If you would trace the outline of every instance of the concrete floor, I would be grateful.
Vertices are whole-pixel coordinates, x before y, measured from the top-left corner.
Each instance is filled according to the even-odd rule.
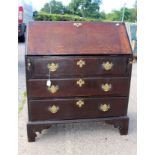
[[[25,104],[23,110],[19,114],[19,155],[78,155],[136,155],[137,145],[137,86],[137,66],[135,63],[133,66],[130,95],[128,113],[129,118],[130,116],[129,133],[127,136],[120,136],[118,130],[111,125],[100,123],[80,123],[76,124],[58,125],[54,126],[48,130],[44,130],[42,134],[38,134],[38,137],[36,138],[36,142],[32,143],[28,143],[27,140],[26,126],[27,120],[27,104]],[[19,44],[19,104],[21,100],[21,95],[25,88],[25,84],[24,61],[24,44]]]

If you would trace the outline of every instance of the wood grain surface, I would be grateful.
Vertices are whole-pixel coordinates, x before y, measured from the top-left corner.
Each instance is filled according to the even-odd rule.
[[[68,78],[71,77],[77,77],[84,76],[82,77],[91,76],[129,76],[131,72],[131,64],[129,64],[129,58],[132,57],[128,55],[125,55],[121,56],[75,56],[26,56],[26,62],[28,79],[50,78],[49,77],[53,78],[64,77]],[[51,71],[49,72],[48,66],[49,64],[53,64],[58,65],[58,67],[55,71]],[[105,64],[108,63],[112,64],[112,68],[108,70],[106,70],[103,66],[103,64]],[[84,64],[80,67],[78,64],[81,60]],[[32,64],[30,65],[32,66],[28,67],[28,63]]]
[[[81,80],[79,78],[61,79],[51,79],[51,85],[58,86],[58,88],[57,92],[53,93],[50,92],[46,84],[47,80],[43,79],[36,79],[28,80],[27,85],[28,94],[28,98],[37,98],[56,97],[63,97],[82,96],[128,96],[130,83],[130,78],[126,77],[116,78],[118,77],[101,78],[103,77],[97,78],[99,77],[95,77],[93,78],[82,78],[81,81],[82,79],[85,83],[80,87],[77,83],[77,81]],[[102,89],[102,85],[106,83],[110,85],[111,83],[111,89],[108,91],[107,92]]]
[[[124,97],[118,97],[106,98],[108,97],[102,98],[87,98],[83,97],[84,98],[59,99],[33,100],[31,100],[29,102],[29,120],[32,121],[55,120],[74,119],[94,118],[103,117],[118,116],[122,116],[126,115],[127,110],[128,98]],[[105,104],[110,105],[110,109],[109,110],[105,112],[100,110],[100,105],[103,104],[101,105]],[[51,113],[48,109],[51,105],[52,107],[54,105],[59,107],[59,110],[55,113]],[[80,100],[81,100],[85,103],[84,104],[82,107],[79,107],[75,104]]]
[[[74,24],[75,22],[62,21],[60,22],[35,21],[31,21],[28,26],[27,53],[29,55],[68,55],[72,54],[75,55],[82,54],[80,55],[89,54],[131,54],[132,52],[131,48],[124,23],[106,22],[80,22],[83,24],[77,28]]]

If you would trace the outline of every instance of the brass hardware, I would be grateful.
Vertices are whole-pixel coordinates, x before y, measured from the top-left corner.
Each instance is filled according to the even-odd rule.
[[[48,91],[52,93],[52,94],[56,93],[59,89],[60,88],[56,85],[50,85],[52,86],[48,87]]]
[[[84,105],[84,101],[80,100],[76,102],[76,105],[80,108]]]
[[[112,69],[113,65],[113,63],[108,61],[102,64],[103,68],[107,71]]]
[[[49,70],[49,71],[54,72],[58,69],[59,65],[54,63],[50,63],[52,64],[48,64],[47,66]]]
[[[110,110],[110,104],[101,104],[99,108],[101,111],[106,112],[109,110]]]
[[[47,109],[52,113],[54,114],[58,112],[59,108],[58,106],[54,105],[51,106]]]
[[[78,62],[77,60],[77,65],[81,68],[86,64],[84,60],[79,60]]]
[[[105,83],[107,84],[102,84],[102,86],[101,86],[104,91],[107,92],[111,90],[112,86],[111,84]]]
[[[29,61],[27,64],[27,69],[30,70],[31,64]]]
[[[80,79],[75,83],[78,85],[80,86],[78,87],[82,87],[83,84],[84,86],[85,82],[85,81],[81,79]]]
[[[129,60],[129,64],[133,64],[133,60]]]
[[[130,58],[129,60],[129,64],[137,63],[136,62],[136,58]]]
[[[117,23],[114,25],[118,26],[121,24]]]
[[[29,63],[28,61],[28,67],[32,66],[31,65],[30,61]]]
[[[73,23],[73,25],[77,27],[77,28],[83,25],[81,24],[83,23]]]

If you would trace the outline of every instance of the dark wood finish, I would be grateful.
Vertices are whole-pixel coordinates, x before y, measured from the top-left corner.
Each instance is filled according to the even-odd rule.
[[[79,85],[77,85],[77,80],[78,82],[79,78],[69,79],[51,79],[52,85],[58,86],[59,88],[59,90],[55,93],[53,94],[49,91],[47,86],[46,85],[46,81],[48,81],[43,79],[33,80],[28,80],[27,88],[28,90],[28,94],[29,98],[34,98],[39,97],[37,98],[46,97],[61,97],[80,96],[128,96],[129,91],[130,79],[127,77],[115,78],[117,77],[114,77],[110,78],[82,78],[82,80],[86,82],[81,86],[83,87],[79,87]],[[106,92],[102,90],[102,84],[106,84],[107,83],[112,85],[112,89]]]
[[[27,46],[25,59],[26,67],[26,78],[28,101],[28,108],[29,120],[27,127],[28,141],[30,142],[35,141],[36,133],[48,128],[53,124],[66,123],[74,123],[92,121],[105,121],[105,122],[113,125],[119,129],[121,135],[125,135],[128,134],[128,129],[129,119],[127,116],[128,103],[133,56],[124,23],[116,23],[82,22],[80,26],[73,24],[76,22],[33,22],[35,21],[29,23],[28,29]],[[58,90],[53,93],[49,92],[49,89],[46,84],[49,77],[51,81],[51,85],[57,86]],[[107,61],[113,63],[113,67],[107,71],[103,69],[102,64]],[[56,70],[49,72],[47,65],[53,63],[58,64],[58,68]],[[107,92],[102,89],[102,85],[107,83],[112,85],[111,89]],[[108,105],[108,111],[102,112],[99,107],[104,104]],[[85,61],[85,65],[81,68],[76,64],[80,60]],[[80,108],[75,103],[80,100],[84,101],[84,105]],[[76,84],[79,79],[85,81],[81,88]],[[49,111],[49,107],[53,106],[54,110]],[[105,111],[105,105],[103,108]]]
[[[109,124],[113,124],[115,128],[119,128],[120,134],[123,135],[127,135],[128,133],[129,119],[128,117],[124,117],[123,119],[111,119],[104,121]]]
[[[121,116],[126,115],[126,112],[128,100],[128,99],[124,97],[122,98],[83,98],[63,99],[59,99],[39,100],[30,100],[29,103],[29,109],[30,113],[29,118],[30,121],[34,121],[53,120],[74,119],[89,118],[107,117],[116,116]],[[48,109],[48,108],[53,105],[58,106],[59,108],[58,112],[53,114]],[[106,104],[110,105],[110,109],[108,111],[104,112],[100,110],[100,105]],[[75,104],[80,100],[84,101],[84,105],[81,107],[79,107]]]
[[[128,69],[129,60],[130,56],[127,55],[123,56],[92,56],[86,56],[88,57],[82,56],[75,56],[77,57],[71,56],[48,56],[44,57],[40,56],[28,56],[26,62],[31,64],[31,66],[27,68],[28,76],[28,78],[49,78],[49,73],[48,64],[54,63],[59,65],[58,69],[54,72],[50,72],[50,76],[51,78],[66,77],[71,77],[90,76],[128,76],[130,73]],[[102,65],[102,64],[108,62],[109,62],[113,64],[112,69],[106,71]],[[85,65],[81,68],[76,64],[81,60],[85,62]]]
[[[27,54],[30,55],[57,55],[57,54],[61,55],[63,54],[70,55],[75,54],[73,55],[82,54],[80,55],[87,54],[131,54],[132,52],[130,44],[128,38],[124,23],[117,23],[113,22],[109,23],[99,22],[81,22],[82,26],[78,27],[74,26],[74,22],[35,22],[31,21],[28,26],[28,35]]]
[[[102,121],[108,124],[110,124],[114,125],[114,127],[119,129],[121,135],[127,135],[128,133],[129,118],[127,116],[124,116],[120,117],[110,117],[104,118],[88,119],[79,119],[67,120],[51,121],[37,121],[33,122],[29,121],[27,125],[27,129],[28,141],[30,142],[34,142],[37,135],[36,136],[36,132],[40,132],[41,134],[42,130],[47,129],[53,125],[54,124],[64,124],[75,123],[86,122],[84,123],[91,122],[102,122]]]
[[[30,142],[34,142],[35,141],[35,137],[37,136],[36,132],[39,132],[41,135],[42,130],[47,129],[52,125],[46,124],[39,124],[41,125],[37,124],[39,125],[35,125],[28,123],[27,125],[27,129],[28,141]]]

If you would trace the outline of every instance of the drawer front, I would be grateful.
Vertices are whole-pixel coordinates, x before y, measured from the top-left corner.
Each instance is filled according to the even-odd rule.
[[[29,103],[29,117],[30,121],[34,121],[51,120],[73,119],[92,118],[102,117],[121,116],[126,115],[127,111],[127,105],[128,99],[124,97],[118,98],[114,97],[116,98],[82,98],[68,99],[38,100],[30,100]]]
[[[48,78],[50,73],[51,78],[52,77],[62,77],[75,76],[73,77],[82,76],[87,76],[102,75],[100,76],[107,75],[119,75],[124,76],[122,75],[127,75],[130,73],[130,69],[129,69],[131,65],[128,63],[129,57],[130,56],[102,56],[94,57],[86,56],[81,57],[77,56],[75,57],[67,56],[61,57],[51,56],[47,57],[35,56],[30,56],[28,57],[27,58],[27,70],[28,78]]]
[[[28,80],[27,85],[28,93],[28,97],[31,98],[51,97],[61,97],[80,96],[93,96],[91,95],[98,96],[128,96],[129,90],[130,79],[126,77],[122,77],[120,78],[82,78],[62,79],[51,79],[51,86],[49,87],[48,88],[46,84],[47,80],[43,79],[37,79],[39,80],[34,79]]]

